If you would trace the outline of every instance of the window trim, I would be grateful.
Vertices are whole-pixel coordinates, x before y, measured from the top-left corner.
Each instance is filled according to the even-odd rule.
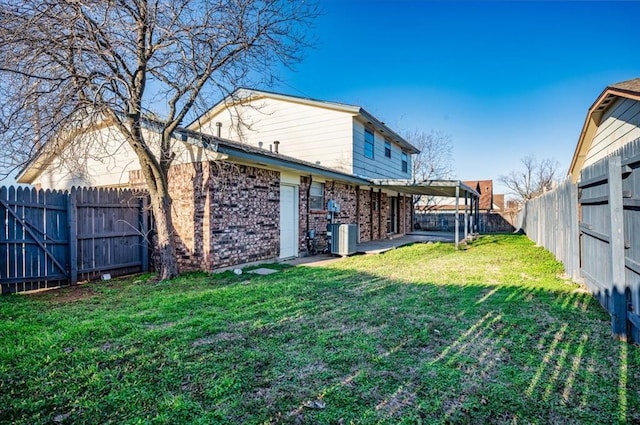
[[[375,157],[375,132],[367,128],[365,128],[364,133],[364,156],[369,159],[374,159]],[[367,138],[367,134],[371,134],[370,143]],[[368,150],[367,148],[370,144],[370,157],[368,154]]]
[[[391,148],[391,142],[387,140],[384,141],[385,157],[391,159],[392,155]]]
[[[402,151],[401,156],[401,170],[403,173],[407,173],[409,172],[408,167],[408,154],[404,151]]]
[[[312,181],[309,190],[309,209],[319,211],[324,210],[324,201],[325,195],[324,197],[325,188],[323,182],[318,182]],[[314,184],[317,192],[318,186],[320,194],[313,194]],[[318,200],[320,206],[318,209]]]

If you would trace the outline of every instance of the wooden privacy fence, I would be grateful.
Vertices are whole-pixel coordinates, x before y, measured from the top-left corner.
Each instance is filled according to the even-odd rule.
[[[2,294],[61,286],[97,278],[105,274],[116,276],[149,270],[149,214],[147,206],[147,196],[128,190],[89,188],[73,188],[69,191],[38,190],[29,188],[1,187],[0,192],[0,216],[2,220],[0,239],[0,283]]]
[[[626,146],[614,154],[582,170],[579,186],[581,194],[579,199],[582,216],[580,228],[582,275],[588,288],[611,315],[614,334],[631,341],[640,342],[640,248],[640,147],[640,143],[636,142]]]
[[[577,186],[568,181],[554,191],[527,202],[519,217],[519,223],[531,239],[554,253],[574,279],[583,278],[586,286],[603,307],[610,313],[613,333],[620,338],[632,342],[640,342],[640,230],[640,140],[636,140],[604,159],[583,169]]]
[[[564,264],[566,274],[575,280],[580,280],[580,250],[579,246],[577,201],[578,197],[576,185],[567,180],[554,190],[526,202],[517,219],[517,226],[525,231],[528,237],[539,245],[543,246],[553,253],[558,260]]]

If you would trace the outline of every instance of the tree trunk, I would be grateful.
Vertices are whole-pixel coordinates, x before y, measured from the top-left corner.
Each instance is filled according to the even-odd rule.
[[[154,247],[157,253],[159,262],[159,276],[161,280],[170,279],[178,275],[177,261],[175,247],[175,235],[172,220],[172,200],[169,192],[168,179],[168,171],[164,171],[152,157],[142,154],[138,154],[142,168],[142,172],[150,195],[150,201],[154,218],[157,237],[156,243]],[[132,144],[135,150],[139,145]],[[141,152],[145,153],[142,149]]]
[[[159,264],[159,276],[161,280],[170,279],[178,275],[178,270],[175,246],[175,235],[172,220],[172,200],[169,192],[168,173],[171,161],[158,161],[146,143],[141,131],[140,116],[131,117],[128,127],[121,124],[123,131],[128,133],[128,142],[138,157],[147,188],[149,192],[157,237],[155,249]],[[160,154],[161,158],[168,156],[170,144],[170,134],[166,142],[161,144],[165,149]],[[113,121],[118,122],[116,116]]]
[[[152,185],[148,185],[149,187],[150,197],[157,235],[156,246],[160,269],[158,271],[160,280],[170,279],[177,276],[178,272],[175,247],[174,238],[174,230],[172,221],[171,210],[172,200],[167,190],[158,190],[152,189]]]

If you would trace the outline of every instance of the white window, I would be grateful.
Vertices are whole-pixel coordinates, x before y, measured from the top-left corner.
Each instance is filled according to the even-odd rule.
[[[390,142],[385,140],[384,149],[385,147],[385,155],[387,158],[391,158],[391,144]]]
[[[402,164],[402,172],[407,173],[408,173],[408,157],[406,152],[402,152],[401,156]]]
[[[310,190],[309,203],[310,209],[315,210],[324,210],[324,184],[317,182],[312,182],[311,185]]]

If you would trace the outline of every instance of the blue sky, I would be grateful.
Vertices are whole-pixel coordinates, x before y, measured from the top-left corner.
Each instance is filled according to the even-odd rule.
[[[637,20],[640,15],[640,2],[595,2],[445,1],[323,0],[323,15],[316,21],[315,34],[318,44],[294,70],[282,72],[283,83],[275,88],[281,92],[362,106],[398,131],[415,129],[444,131],[453,137],[456,177],[463,179],[495,179],[520,166],[520,158],[527,155],[556,158],[563,169],[568,168],[588,108],[607,85],[640,76],[640,37]]]

